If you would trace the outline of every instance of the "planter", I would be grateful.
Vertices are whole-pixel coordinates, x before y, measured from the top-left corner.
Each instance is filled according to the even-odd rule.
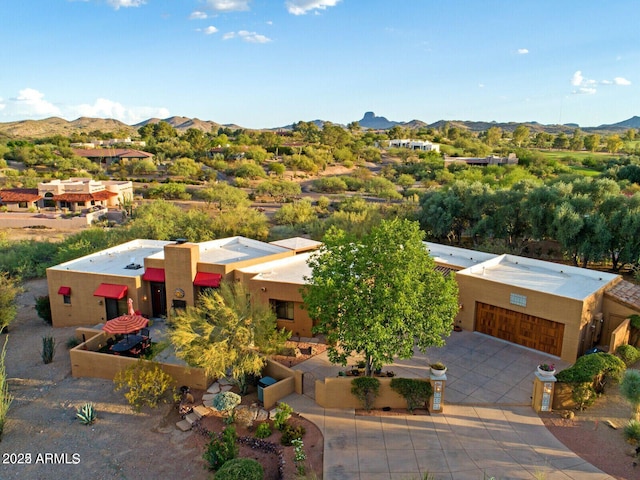
[[[447,369],[446,367],[443,369],[438,369],[431,367],[430,366],[431,372],[431,374],[438,377],[443,375],[446,373]]]
[[[551,370],[545,370],[541,369],[538,365],[537,370],[537,371],[541,376],[546,377],[551,377],[555,375],[556,371],[555,369]]]

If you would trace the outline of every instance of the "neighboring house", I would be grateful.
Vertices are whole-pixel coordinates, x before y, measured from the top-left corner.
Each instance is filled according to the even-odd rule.
[[[38,189],[17,188],[13,189],[6,189],[0,190],[0,206],[11,212],[27,212],[33,210],[37,210],[39,206],[39,202],[42,200],[42,196],[39,194]]]
[[[133,184],[129,181],[97,181],[87,178],[73,178],[66,180],[55,180],[39,183],[37,189],[10,189],[0,190],[0,203],[12,212],[24,212],[35,209],[49,208],[59,210],[66,209],[73,212],[86,210],[98,207],[103,209],[111,207],[115,208],[121,205],[126,201],[133,199]]]
[[[483,158],[477,157],[450,157],[446,156],[444,160],[445,166],[454,163],[464,163],[468,165],[477,166],[500,165],[518,165],[518,159],[515,153],[511,153],[506,157],[502,157],[491,155]]]
[[[167,315],[171,309],[194,305],[203,289],[218,287],[221,281],[241,281],[253,295],[271,304],[278,317],[278,326],[286,328],[298,336],[312,336],[313,321],[303,307],[301,291],[311,274],[307,261],[320,243],[297,238],[268,243],[236,237],[196,244],[183,241],[172,242],[137,240],[47,269],[53,326],[89,325],[101,322],[127,312],[127,299],[132,297],[136,309],[149,316]],[[510,255],[496,255],[431,243],[425,243],[442,274],[454,274],[459,286],[459,311],[455,325],[467,330],[476,331],[572,361],[596,345],[614,346],[628,331],[628,315],[640,312],[640,287],[625,282],[617,275]]]
[[[97,181],[87,178],[73,178],[66,180],[53,180],[49,182],[38,183],[38,192],[43,198],[43,207],[62,209],[68,209],[73,212],[96,206],[106,208],[110,207],[115,208],[127,201],[133,199],[133,184],[129,181]]]
[[[389,148],[405,148],[413,150],[427,151],[431,151],[440,152],[440,145],[428,141],[405,139],[395,139],[389,141]]]
[[[90,148],[86,149],[72,149],[74,154],[88,159],[105,167],[122,160],[134,160],[153,159],[153,155],[147,152],[132,149],[112,148]]]

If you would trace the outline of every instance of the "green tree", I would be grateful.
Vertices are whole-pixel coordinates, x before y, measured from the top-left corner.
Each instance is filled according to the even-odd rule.
[[[308,261],[313,272],[302,294],[310,316],[318,322],[315,331],[326,335],[330,361],[346,365],[349,356],[355,351],[365,358],[367,376],[372,374],[372,367],[392,362],[395,355],[403,359],[413,357],[414,344],[423,350],[431,346],[443,345],[445,336],[449,335],[458,308],[457,285],[453,276],[446,278],[435,270],[435,263],[422,243],[423,233],[416,222],[396,219],[382,222],[359,239],[333,228],[325,235],[323,248]]]
[[[530,132],[529,128],[523,125],[519,125],[513,132],[512,139],[514,144],[518,147],[520,147],[529,140]]]
[[[584,139],[584,146],[588,151],[593,152],[599,147],[600,143],[600,135],[596,134],[589,134],[591,135],[587,135]]]
[[[275,222],[279,225],[286,225],[295,226],[307,223],[317,219],[317,214],[309,199],[301,199],[303,200],[285,204],[275,213],[274,218]]]
[[[246,379],[249,374],[260,375],[265,362],[264,355],[274,353],[288,338],[290,333],[276,328],[276,316],[268,304],[248,299],[248,293],[241,283],[222,283],[219,290],[202,294],[195,306],[186,308],[175,315],[174,327],[169,334],[170,338],[176,349],[177,356],[183,359],[191,366],[203,368],[208,376],[220,378],[227,376],[229,371],[240,387],[242,394],[246,393]]]
[[[10,393],[7,381],[5,362],[6,347],[8,340],[8,336],[5,336],[5,340],[1,351],[0,352],[0,442],[2,438],[6,417],[14,397]]]
[[[0,332],[6,329],[15,318],[17,314],[17,306],[16,297],[22,290],[15,279],[11,278],[6,272],[0,272]]]
[[[168,174],[178,176],[189,178],[197,178],[201,174],[202,170],[202,165],[194,160],[190,158],[179,158],[168,167]]]
[[[495,146],[499,143],[502,136],[502,129],[496,126],[491,126],[485,133],[485,143],[490,146]]]
[[[614,134],[607,137],[606,142],[606,147],[608,152],[611,153],[615,153],[619,151],[622,147],[624,143],[621,138],[616,134]]]
[[[620,391],[624,398],[632,404],[633,410],[633,417],[636,421],[640,421],[640,371],[632,369],[628,369],[625,373],[622,381],[620,384]]]
[[[569,140],[567,136],[564,132],[560,132],[555,138],[553,142],[553,147],[557,149],[565,149],[569,148]]]
[[[209,185],[205,188],[198,191],[197,195],[209,205],[214,204],[219,211],[240,206],[248,206],[250,203],[248,196],[243,190],[232,186],[224,182],[220,182]]]

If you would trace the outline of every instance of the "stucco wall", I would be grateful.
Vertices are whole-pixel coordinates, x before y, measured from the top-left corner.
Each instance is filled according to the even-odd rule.
[[[112,275],[105,275],[63,270],[47,269],[48,290],[54,327],[61,327],[85,325],[94,325],[106,321],[106,306],[103,298],[92,296],[101,283],[127,285],[127,294],[125,298],[132,298],[136,309],[145,313],[141,299],[149,293],[142,287],[140,277],[128,277]],[[71,288],[71,304],[64,304],[63,295],[58,294],[59,286],[67,286]],[[126,313],[126,306],[122,314]]]
[[[138,362],[137,358],[98,353],[99,349],[106,344],[108,336],[105,332],[100,332],[85,342],[70,350],[72,377],[80,377],[101,378],[113,380],[118,372]],[[170,364],[158,363],[164,372],[172,376],[175,381],[175,387],[185,385],[191,388],[205,390],[210,383],[203,370]]]
[[[455,275],[459,286],[459,303],[462,307],[458,314],[456,321],[463,329],[471,331],[475,330],[475,308],[476,302],[480,302],[558,322],[565,325],[562,347],[562,359],[571,362],[575,361],[579,353],[582,342],[582,329],[591,319],[590,308],[596,308],[600,302],[597,297],[602,293],[596,294],[585,302],[568,298],[511,286],[490,281],[479,276]],[[510,299],[511,293],[527,296],[527,306],[523,307],[511,304]]]

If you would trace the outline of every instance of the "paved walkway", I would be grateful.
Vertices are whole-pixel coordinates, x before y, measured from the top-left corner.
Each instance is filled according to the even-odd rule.
[[[539,352],[516,346],[478,333],[454,332],[446,346],[385,367],[400,376],[423,377],[428,374],[428,364],[441,360],[448,366],[444,413],[427,416],[412,415],[379,417],[369,416],[356,416],[353,409],[325,409],[318,406],[313,399],[314,379],[335,375],[343,368],[331,365],[324,353],[294,367],[305,372],[305,395],[289,395],[284,401],[319,427],[324,436],[324,460],[323,479],[328,480],[372,480],[385,479],[420,480],[428,473],[435,479],[458,480],[480,480],[492,477],[499,479],[594,480],[614,479],[572,453],[550,433],[530,406],[534,371],[540,362],[555,363],[558,368],[564,368],[567,364]]]

